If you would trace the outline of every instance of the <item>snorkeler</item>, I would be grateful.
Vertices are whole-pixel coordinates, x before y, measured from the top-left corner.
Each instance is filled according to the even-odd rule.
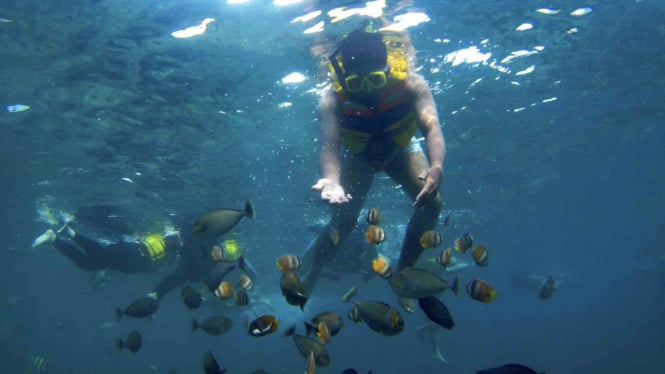
[[[322,136],[322,145],[319,164],[321,177],[311,189],[321,192],[321,198],[331,204],[333,209],[331,221],[307,251],[312,260],[312,266],[302,280],[309,295],[325,264],[332,258],[339,245],[355,227],[357,219],[376,173],[384,171],[408,194],[413,203],[413,209],[403,242],[397,270],[414,265],[422,251],[419,239],[423,232],[433,230],[439,218],[442,202],[438,189],[443,175],[445,144],[433,97],[424,78],[410,69],[405,53],[406,36],[360,29],[349,33],[330,57],[332,87],[320,98],[318,112]],[[414,137],[419,130],[426,139],[427,157]],[[331,241],[329,233],[334,230],[339,233],[339,241]]]

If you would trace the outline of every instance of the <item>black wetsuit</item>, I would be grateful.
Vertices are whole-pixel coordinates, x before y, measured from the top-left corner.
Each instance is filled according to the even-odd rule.
[[[161,300],[167,293],[189,281],[196,282],[204,280],[215,264],[210,254],[211,248],[216,243],[216,239],[207,239],[193,233],[183,236],[183,247],[180,252],[180,259],[176,268],[168,275],[160,281],[153,291],[157,294],[158,299]]]
[[[97,241],[80,234],[77,234],[73,239],[66,239],[57,237],[53,243],[54,247],[71,260],[80,269],[93,271],[107,269],[114,270],[125,273],[151,272],[163,263],[168,261],[174,257],[177,250],[177,244],[170,241],[166,241],[165,252],[165,256],[155,261],[152,260],[148,252],[146,245],[140,242],[125,242],[115,243],[104,246]]]

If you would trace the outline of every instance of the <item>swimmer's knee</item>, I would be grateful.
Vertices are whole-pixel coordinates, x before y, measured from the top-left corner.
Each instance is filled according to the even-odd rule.
[[[355,217],[344,217],[343,220],[340,216],[331,223],[329,229],[332,230],[334,229],[339,236],[340,240],[348,236],[355,227],[357,220],[357,216]]]
[[[420,209],[421,212],[429,216],[434,215],[438,216],[442,209],[442,199],[441,195],[438,191],[435,196],[429,199]]]

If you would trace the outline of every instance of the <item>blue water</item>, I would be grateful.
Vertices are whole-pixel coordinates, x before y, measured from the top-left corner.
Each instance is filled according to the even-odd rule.
[[[0,313],[0,359],[4,372],[23,373],[28,357],[44,356],[49,373],[132,373],[201,372],[201,355],[209,349],[230,373],[248,373],[261,367],[271,373],[300,373],[306,365],[291,340],[278,333],[258,340],[244,334],[243,311],[209,297],[205,306],[193,313],[183,306],[176,291],[166,297],[154,319],[113,321],[113,309],[147,293],[170,270],[168,266],[151,274],[126,275],[110,272],[107,287],[94,289],[90,273],[80,270],[49,246],[29,248],[33,238],[51,226],[37,213],[45,207],[68,212],[105,203],[116,207],[120,217],[100,223],[80,216],[75,228],[111,241],[124,234],[154,230],[165,222],[187,222],[207,208],[240,207],[248,196],[255,204],[258,218],[241,222],[229,236],[239,240],[261,274],[254,297],[268,299],[284,327],[330,308],[345,316],[348,306],[337,300],[353,283],[360,286],[359,298],[397,302],[380,278],[362,284],[359,274],[347,274],[338,282],[322,279],[304,313],[282,302],[274,260],[282,253],[302,253],[330,212],[310,187],[318,178],[317,61],[309,51],[317,36],[302,32],[314,24],[289,22],[310,10],[328,11],[341,4],[359,8],[363,3],[326,1],[279,6],[265,0],[234,6],[221,1],[79,1],[57,2],[4,0],[0,5],[0,105],[29,104],[30,111],[0,114],[0,186],[3,246],[0,251]],[[419,340],[415,328],[427,322],[423,313],[405,314],[406,331],[388,338],[345,319],[346,327],[327,345],[333,362],[316,373],[339,373],[350,367],[375,373],[437,372],[464,373],[509,362],[519,362],[548,373],[660,373],[665,371],[665,214],[665,134],[663,100],[665,9],[660,1],[472,1],[389,3],[384,11],[389,19],[412,10],[426,13],[431,20],[409,29],[417,52],[417,67],[432,86],[448,147],[442,193],[451,224],[443,239],[446,246],[467,230],[490,251],[490,267],[460,269],[463,284],[476,277],[488,280],[497,290],[498,298],[488,305],[447,293],[443,297],[455,319],[456,329],[437,331],[434,336],[448,364],[433,358],[429,343]],[[410,210],[409,200],[380,175],[367,202],[383,210],[388,238],[379,250],[394,255]],[[217,313],[232,316],[235,326],[229,334],[215,338],[190,330],[190,321]],[[114,352],[114,340],[135,328],[143,333],[143,347],[138,353]],[[216,18],[203,35],[188,39],[172,39],[170,32],[197,24],[205,17]],[[549,274],[558,279],[560,287],[549,301],[538,300],[538,281]],[[485,60],[452,64],[445,56],[475,46]],[[355,26],[354,20],[327,25],[324,35],[335,40]],[[306,75],[305,82],[289,85],[279,81],[293,71]],[[561,11],[550,16],[535,11],[547,6]],[[585,6],[593,11],[580,17],[569,13]],[[514,51],[526,51],[528,55],[505,60]],[[532,30],[515,31],[522,23],[531,23]]]

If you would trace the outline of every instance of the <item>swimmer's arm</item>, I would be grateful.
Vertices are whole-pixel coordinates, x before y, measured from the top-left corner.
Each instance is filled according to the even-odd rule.
[[[420,74],[410,74],[408,83],[412,97],[413,97],[414,111],[416,115],[419,128],[426,140],[427,148],[427,155],[431,168],[439,168],[443,175],[443,166],[446,150],[444,137],[443,136],[435,102],[425,79]]]
[[[321,192],[321,198],[326,201],[332,204],[345,203],[352,199],[351,194],[346,194],[343,188],[340,184],[340,165],[339,150],[341,137],[338,113],[339,113],[337,101],[334,92],[330,91],[322,97],[319,107],[319,120],[321,123],[321,138],[322,145],[319,163],[321,177],[316,184],[312,186],[313,190]]]
[[[340,167],[339,148],[341,139],[338,112],[338,105],[334,92],[328,91],[320,100],[318,111],[318,116],[321,127],[321,150],[319,162],[320,175],[322,179],[327,179],[332,183],[339,184],[340,180]]]

